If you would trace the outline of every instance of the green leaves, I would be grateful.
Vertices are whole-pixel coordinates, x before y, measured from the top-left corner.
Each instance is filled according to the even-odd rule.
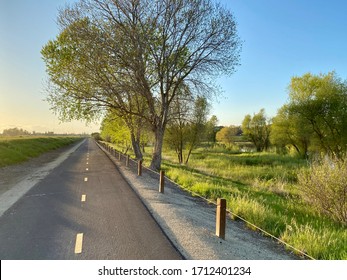
[[[256,147],[257,151],[261,151],[265,150],[269,147],[270,127],[269,121],[266,116],[265,114],[265,110],[261,109],[258,113],[253,115],[253,117],[249,115],[246,115],[242,123],[242,128],[243,134],[249,137]]]
[[[273,127],[275,134],[272,138],[275,143],[280,143],[292,145],[299,153],[304,155],[308,152],[318,153],[322,152],[326,154],[334,155],[338,157],[342,157],[346,151],[347,145],[347,84],[339,79],[334,72],[326,74],[314,75],[308,73],[300,77],[293,77],[289,87],[289,102],[280,109],[277,116],[274,118]]]

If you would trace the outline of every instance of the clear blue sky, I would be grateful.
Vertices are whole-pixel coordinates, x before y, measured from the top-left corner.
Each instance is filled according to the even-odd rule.
[[[222,77],[217,81],[223,91],[223,97],[219,97],[219,102],[214,102],[211,114],[216,114],[222,125],[240,124],[245,115],[255,113],[264,107],[269,117],[274,116],[276,112],[287,100],[287,87],[292,76],[311,72],[317,74],[335,70],[341,78],[347,79],[347,1],[339,0],[322,1],[306,0],[223,0],[222,3],[233,12],[238,24],[239,35],[244,42],[241,54],[241,64],[231,77]],[[44,131],[53,130],[57,132],[89,132],[97,130],[99,126],[85,127],[83,123],[75,122],[62,125],[50,111],[48,103],[44,101],[44,82],[46,78],[45,68],[39,52],[42,47],[49,39],[54,39],[58,32],[56,22],[57,8],[73,0],[0,0],[0,132],[5,128],[17,126],[28,130]]]

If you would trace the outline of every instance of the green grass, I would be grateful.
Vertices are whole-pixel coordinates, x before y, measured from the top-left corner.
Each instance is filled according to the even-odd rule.
[[[307,168],[308,164],[305,160],[286,155],[280,155],[272,153],[235,153],[219,150],[198,149],[193,153],[188,166],[177,164],[176,153],[168,151],[164,152],[162,168],[166,170],[166,175],[187,190],[212,200],[219,198],[225,198],[230,211],[272,234],[316,259],[347,259],[347,228],[320,214],[302,200],[297,182],[297,171]],[[144,165],[149,165],[150,159],[150,153],[146,153]]]
[[[13,138],[0,138],[0,167],[11,165],[23,162],[30,159],[38,156],[46,152],[68,145],[80,140],[80,138],[72,137],[17,137]]]
[[[222,153],[211,153],[205,150],[199,150],[194,153],[188,166],[182,166],[174,163],[174,154],[166,153],[165,160],[163,166],[166,170],[166,175],[189,190],[210,199],[226,198],[229,210],[299,249],[317,259],[347,259],[347,232],[345,227],[318,213],[301,199],[298,188],[296,175],[299,170],[307,167],[306,161],[288,156],[266,153],[238,154]]]

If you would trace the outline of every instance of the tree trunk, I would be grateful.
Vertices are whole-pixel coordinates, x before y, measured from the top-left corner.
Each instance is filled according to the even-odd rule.
[[[133,133],[131,133],[131,138],[132,144],[136,159],[138,160],[142,160],[143,159],[143,155],[141,151],[141,149],[140,142],[138,141]]]
[[[152,158],[150,166],[150,169],[157,171],[159,171],[161,167],[162,154],[162,150],[164,135],[164,127],[158,125],[155,131],[155,142],[153,151]]]
[[[197,139],[195,137],[189,148],[187,156],[185,163],[187,165],[191,154],[193,149],[195,148],[196,142]]]

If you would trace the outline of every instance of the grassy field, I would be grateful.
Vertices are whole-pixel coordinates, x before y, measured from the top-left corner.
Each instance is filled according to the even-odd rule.
[[[229,210],[304,252],[317,259],[347,259],[347,231],[345,227],[319,214],[301,199],[299,187],[296,182],[296,175],[299,169],[307,168],[306,161],[288,156],[265,153],[249,153],[237,154],[217,153],[205,150],[199,150],[194,153],[188,166],[182,166],[174,163],[175,156],[167,152],[163,166],[166,170],[166,175],[188,190],[210,199],[226,198]]]
[[[197,149],[193,154],[187,166],[177,164],[175,153],[168,151],[164,152],[162,168],[166,170],[166,175],[187,190],[212,200],[219,198],[225,198],[230,211],[272,234],[291,245],[317,259],[347,259],[347,229],[343,226],[326,217],[319,214],[309,205],[302,200],[300,194],[300,188],[297,184],[297,172],[308,167],[308,163],[304,160],[287,155],[280,155],[272,153],[241,153],[237,154],[221,150]],[[144,165],[149,165],[150,153],[145,155]]]
[[[46,152],[68,145],[73,143],[81,139],[76,137],[15,137],[11,138],[7,137],[0,137],[0,167],[6,166],[19,163],[38,156]]]

